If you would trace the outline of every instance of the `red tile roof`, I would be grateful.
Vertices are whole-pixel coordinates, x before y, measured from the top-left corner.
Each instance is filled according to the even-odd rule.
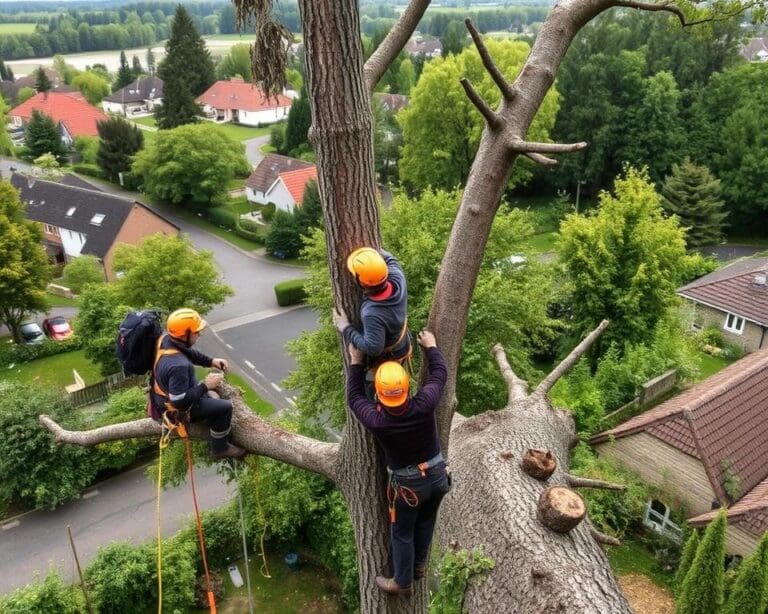
[[[768,326],[768,283],[759,284],[755,282],[759,276],[765,278],[768,270],[768,258],[749,258],[737,262],[703,277],[679,289],[678,294],[689,299],[739,316],[764,326]]]
[[[261,90],[252,84],[237,79],[228,81],[217,81],[197,99],[198,104],[207,105],[213,108],[225,110],[240,110],[252,112],[291,106],[293,100],[283,95],[267,98]]]
[[[714,491],[723,505],[729,500],[723,488],[723,461],[728,462],[740,481],[742,492],[749,492],[768,477],[768,353],[767,349],[749,355],[660,405],[592,438],[589,443],[598,443],[631,435],[640,432],[646,432],[689,455],[701,460]]]
[[[98,136],[96,125],[97,121],[108,120],[107,115],[81,99],[65,93],[50,92],[46,93],[41,92],[11,110],[8,115],[21,117],[23,121],[28,121],[34,109],[51,117],[55,122],[63,124],[67,131],[73,136]]]
[[[264,157],[253,171],[245,185],[256,191],[266,193],[276,180],[281,173],[286,171],[313,167],[311,163],[279,154],[269,153]]]
[[[768,477],[727,510],[728,526],[737,526],[759,536],[768,530]],[[714,519],[719,510],[714,510],[689,519],[689,523],[694,526],[704,526]]]
[[[307,184],[312,180],[317,180],[317,172],[316,168],[313,164],[312,167],[283,172],[278,176],[282,181],[298,206],[302,203]]]

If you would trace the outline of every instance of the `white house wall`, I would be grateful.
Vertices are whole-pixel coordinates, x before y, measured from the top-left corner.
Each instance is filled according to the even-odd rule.
[[[266,204],[269,202],[267,198],[265,193],[254,189],[250,187],[246,187],[246,198],[249,202],[253,202],[259,204]]]
[[[64,251],[67,258],[75,257],[80,255],[83,246],[86,241],[86,236],[78,232],[69,230],[63,228],[59,228],[59,233]]]
[[[256,126],[260,124],[271,124],[287,118],[291,106],[286,106],[260,111],[248,111],[240,110],[238,114],[240,123],[245,125]]]
[[[287,212],[292,212],[295,206],[295,203],[290,193],[281,179],[277,179],[265,196],[267,201],[275,203],[277,209],[280,209]]]
[[[104,112],[117,114],[124,115],[123,105],[120,103],[106,101],[102,101],[102,105]]]

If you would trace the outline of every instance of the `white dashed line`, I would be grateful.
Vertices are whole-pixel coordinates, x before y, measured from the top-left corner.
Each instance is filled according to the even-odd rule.
[[[278,392],[282,392],[282,390],[277,384],[273,383],[271,383],[271,386]]]
[[[251,369],[255,370],[255,366],[250,361],[246,360],[245,359],[245,364]]]
[[[81,499],[87,499],[91,498],[100,494],[98,489],[94,489],[94,490],[88,492],[82,495]]]
[[[258,376],[259,375],[260,377],[264,377],[262,373],[257,369],[254,366],[254,370]]]
[[[20,521],[16,520],[2,525],[2,530],[8,530],[16,527],[20,525]]]
[[[286,399],[291,405],[296,406],[296,402],[291,398],[286,397]]]
[[[227,343],[225,343],[225,345],[228,349],[232,350],[233,348],[233,346]]]

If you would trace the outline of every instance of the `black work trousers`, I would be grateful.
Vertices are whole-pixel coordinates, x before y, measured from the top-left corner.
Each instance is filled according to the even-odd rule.
[[[231,429],[231,421],[233,408],[232,403],[228,400],[210,397],[206,394],[200,398],[198,402],[192,406],[190,413],[190,422],[206,421],[210,430],[210,437],[211,449],[214,451],[223,451],[227,446],[227,439]]]
[[[391,524],[391,544],[394,579],[400,587],[407,587],[413,583],[414,564],[426,564],[439,505],[451,487],[445,463],[441,462],[436,466],[426,470],[426,476],[422,477],[419,473],[405,477],[395,475],[394,480],[400,489],[409,489],[418,499],[417,505],[412,506],[413,501],[407,491],[400,490],[395,502],[395,522]]]

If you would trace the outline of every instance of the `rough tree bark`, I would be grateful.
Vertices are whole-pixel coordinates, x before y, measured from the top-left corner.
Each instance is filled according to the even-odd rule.
[[[575,430],[569,412],[552,408],[546,393],[602,329],[595,331],[529,395],[526,383],[513,374],[500,346],[493,350],[508,385],[509,401],[505,408],[468,419],[454,414],[456,376],[469,306],[491,225],[516,157],[522,154],[541,164],[555,163],[543,154],[576,151],[586,144],[526,143],[525,135],[575,34],[591,19],[614,6],[674,12],[684,22],[683,14],[672,4],[655,4],[618,0],[564,0],[554,6],[538,35],[530,55],[514,83],[506,82],[488,55],[477,32],[467,23],[487,69],[503,94],[498,108],[492,110],[465,79],[465,92],[487,121],[442,264],[428,326],[434,331],[449,363],[449,381],[438,416],[441,438],[452,466],[456,486],[443,505],[440,519],[442,542],[468,548],[482,544],[497,565],[483,582],[471,584],[464,603],[471,612],[630,612],[598,543],[615,543],[583,522],[562,535],[541,524],[551,515],[536,513],[541,495],[551,485],[621,488],[611,484],[587,483],[567,474],[570,447],[575,443]],[[317,155],[318,181],[326,222],[327,246],[333,290],[338,305],[354,318],[359,304],[358,292],[346,270],[345,257],[353,248],[380,243],[372,144],[371,90],[412,33],[429,0],[414,0],[369,62],[364,67],[360,36],[357,0],[300,0],[313,124],[310,136]],[[413,598],[387,597],[374,588],[374,575],[387,571],[388,531],[384,498],[384,469],[371,438],[350,415],[341,444],[318,442],[273,428],[246,410],[240,397],[225,386],[222,396],[233,396],[237,412],[232,437],[246,449],[323,474],[337,484],[347,500],[357,539],[362,612],[422,612],[426,610],[425,582],[418,582]],[[155,436],[159,427],[145,420],[83,433],[66,432],[44,415],[40,420],[61,441],[84,445],[130,436]],[[545,481],[525,473],[520,462],[528,449],[543,450],[544,465],[555,459],[554,472]],[[239,5],[261,6],[270,0],[234,0]]]

